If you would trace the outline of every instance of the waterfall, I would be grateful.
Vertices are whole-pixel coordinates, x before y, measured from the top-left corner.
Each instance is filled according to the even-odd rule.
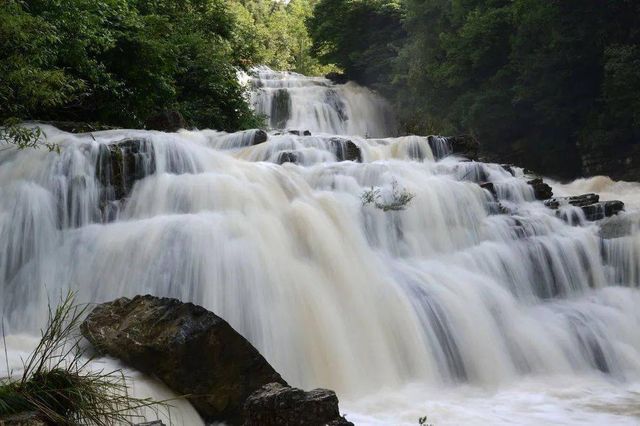
[[[535,199],[521,169],[468,161],[453,155],[437,139],[417,136],[393,137],[383,100],[352,84],[337,86],[327,81],[260,69],[254,81],[256,107],[281,129],[310,130],[310,135],[271,131],[266,142],[254,144],[256,131],[229,134],[210,130],[170,133],[136,130],[116,130],[73,135],[45,126],[49,141],[61,146],[61,154],[36,150],[0,150],[0,303],[8,336],[35,335],[46,320],[46,304],[71,287],[81,302],[100,302],[147,293],[195,302],[220,315],[256,346],[290,384],[304,388],[327,387],[337,391],[351,419],[363,424],[415,424],[420,414],[439,424],[481,424],[560,422],[578,424],[583,420],[634,424],[628,400],[640,378],[640,290],[638,215],[631,210],[620,215],[631,224],[623,236],[603,238],[600,223],[587,222],[579,209],[571,225]],[[384,201],[393,197],[394,186],[414,196],[404,209],[385,211],[362,201],[362,194],[374,187]],[[638,198],[639,185],[628,183],[620,197]],[[495,184],[500,210],[490,192],[478,185],[478,179]],[[555,184],[556,190],[571,196],[575,186]]]
[[[292,72],[277,72],[265,67],[258,67],[253,69],[246,79],[252,88],[251,101],[256,111],[267,117],[270,127],[274,129],[300,129],[337,134],[377,137],[391,136],[397,133],[390,107],[384,99],[367,89],[352,82],[337,85],[322,77],[308,77]]]

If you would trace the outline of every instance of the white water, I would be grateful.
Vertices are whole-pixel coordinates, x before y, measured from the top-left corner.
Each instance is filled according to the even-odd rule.
[[[337,390],[343,411],[358,424],[415,424],[423,414],[436,424],[637,424],[639,417],[640,347],[639,234],[603,241],[598,234],[598,225],[580,220],[578,226],[569,226],[534,199],[528,184],[496,165],[464,162],[452,157],[436,161],[427,139],[415,136],[381,139],[348,138],[361,148],[363,163],[337,161],[333,122],[315,114],[284,127],[312,130],[312,136],[272,135],[266,143],[248,147],[249,133],[231,135],[213,131],[166,133],[126,130],[74,136],[46,127],[50,141],[60,143],[63,153],[6,150],[0,152],[0,301],[9,334],[36,334],[46,319],[46,302],[70,287],[78,290],[80,301],[104,302],[122,296],[150,293],[195,302],[219,314],[258,348],[290,384],[305,388],[326,387]],[[124,138],[143,138],[149,141],[139,159],[142,165],[154,158],[155,172],[137,182],[125,204],[109,202],[112,221],[102,222],[100,204],[112,199],[95,175],[101,147]],[[416,195],[405,210],[385,212],[360,202],[362,193],[374,185],[388,198],[393,182]],[[497,214],[491,196],[472,180],[493,181],[502,202],[513,214]],[[380,124],[367,113],[356,123],[339,123],[343,134]],[[628,199],[639,199],[635,185],[608,185],[606,195],[616,199],[622,186]],[[277,164],[282,152],[296,154],[299,164]],[[579,183],[555,188],[568,194],[582,189]],[[317,81],[296,77],[304,90]]]
[[[248,81],[253,88],[251,100],[257,112],[266,115],[271,128],[305,130],[317,132],[375,137],[389,136],[396,133],[395,124],[386,101],[369,90],[352,82],[341,85],[335,85],[325,78],[319,77],[307,77],[291,72],[276,72],[266,67],[255,68]]]

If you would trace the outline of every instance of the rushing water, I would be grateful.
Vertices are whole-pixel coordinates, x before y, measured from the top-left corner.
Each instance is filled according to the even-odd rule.
[[[447,147],[417,136],[381,138],[394,132],[386,104],[366,89],[261,69],[252,82],[257,110],[272,112],[285,96],[290,100],[289,112],[273,127],[311,131],[310,137],[272,131],[267,142],[251,146],[252,132],[183,131],[172,134],[124,129],[76,136],[45,127],[49,140],[61,145],[61,152],[0,150],[0,303],[12,353],[19,351],[20,335],[35,335],[46,320],[46,303],[68,288],[77,290],[80,301],[103,302],[122,296],[150,293],[195,302],[219,314],[250,340],[290,384],[305,388],[326,387],[337,390],[343,411],[358,424],[415,424],[422,414],[435,424],[637,424],[640,418],[640,291],[638,215],[639,186],[598,178],[555,187],[557,193],[569,195],[590,186],[629,203],[629,232],[612,239],[601,239],[598,224],[585,221],[580,210],[572,227],[535,199],[519,168],[513,175],[499,165],[467,162],[452,156],[441,158]],[[110,144],[127,138],[138,140],[134,156],[137,181],[121,200],[117,188],[123,179],[105,164]],[[415,195],[404,210],[386,211],[362,202],[362,193],[378,187],[382,203],[392,203],[394,188]],[[477,181],[493,182],[504,210],[498,209],[490,193],[479,186]],[[348,140],[359,148],[362,162],[345,161]],[[330,111],[334,104],[342,105],[343,115]]]

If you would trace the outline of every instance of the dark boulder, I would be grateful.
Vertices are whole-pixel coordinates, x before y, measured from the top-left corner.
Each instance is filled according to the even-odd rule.
[[[609,201],[599,202],[589,205],[581,206],[587,220],[594,221],[603,219],[614,215],[625,209],[624,208],[624,203],[621,201],[615,200],[613,201]]]
[[[534,195],[537,200],[547,200],[553,196],[552,188],[547,184],[540,178],[536,178],[528,181],[527,183],[532,186],[534,191]]]
[[[108,202],[125,198],[131,190],[135,182],[155,172],[155,158],[153,145],[148,140],[141,138],[128,138],[100,146],[96,166],[96,177],[103,187],[102,202]]]
[[[614,200],[610,201],[606,201],[604,202],[604,206],[605,216],[608,217],[615,215],[620,212],[624,210],[624,203],[621,201],[617,200]]]
[[[592,221],[600,220],[606,217],[613,216],[624,209],[624,203],[616,200],[612,201],[607,201],[601,202],[598,194],[591,193],[568,197],[558,197],[549,199],[543,202],[550,209],[557,209],[563,205],[570,205],[581,208],[587,220]],[[577,218],[570,216],[562,217],[573,222],[577,222]]]
[[[460,135],[454,136],[446,137],[446,140],[449,145],[451,150],[453,154],[457,154],[472,160],[477,160],[479,155],[480,144],[476,138],[470,135]]]
[[[146,295],[131,299],[123,298],[96,306],[81,326],[82,333],[99,352],[112,356],[145,373],[155,376],[177,393],[184,394],[194,407],[206,421],[225,422],[232,425],[242,424],[243,404],[252,393],[264,385],[273,382],[287,384],[250,343],[221,318],[201,307],[190,303],[183,303],[175,299],[162,298]]]
[[[516,173],[513,165],[507,164],[500,164],[501,168],[515,177],[516,175]]]
[[[268,140],[268,136],[267,132],[261,129],[253,129],[255,130],[251,130],[252,134],[251,145],[255,145],[263,143],[267,141]]]
[[[276,383],[270,383],[255,391],[245,402],[244,409],[245,426],[353,426],[353,424],[340,415],[337,396],[333,391],[324,389],[317,389],[307,392],[300,389],[286,386]]]
[[[347,76],[343,73],[334,72],[330,72],[325,75],[325,78],[329,80],[335,84],[346,84],[349,80]]]
[[[311,136],[311,132],[308,130],[288,130],[288,133],[291,134],[299,136]]]
[[[288,90],[283,88],[276,91],[272,99],[269,118],[270,128],[281,129],[285,128],[291,114],[292,103],[290,94]]]
[[[587,206],[595,203],[599,202],[599,195],[594,193],[589,193],[576,196],[566,197],[558,197],[549,199],[544,201],[545,206],[553,209],[557,209],[560,205],[567,204],[579,207]]]
[[[351,161],[362,162],[362,157],[360,148],[352,141],[347,139],[337,137],[333,137],[329,140],[333,145],[336,156],[338,161]]]
[[[277,160],[278,164],[291,163],[297,163],[298,159],[298,154],[294,152],[281,152],[279,155]]]
[[[167,132],[174,132],[187,127],[186,121],[180,112],[171,110],[167,110],[151,115],[145,120],[145,128],[151,130],[155,130]]]

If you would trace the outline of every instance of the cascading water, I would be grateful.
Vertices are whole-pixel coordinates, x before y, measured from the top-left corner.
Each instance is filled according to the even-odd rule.
[[[376,137],[392,136],[396,133],[395,124],[386,101],[369,90],[352,82],[340,85],[332,84],[328,79],[320,77],[308,77],[291,72],[276,72],[266,67],[260,67],[254,69],[247,79],[253,88],[251,100],[257,112],[266,116],[272,129],[303,129],[315,132]]]
[[[252,145],[257,132],[183,131],[176,133],[122,130],[73,135],[45,127],[49,140],[61,145],[61,152],[0,150],[0,299],[10,351],[19,351],[16,335],[35,335],[46,320],[46,303],[69,287],[78,291],[79,301],[100,302],[147,293],[195,302],[219,314],[249,339],[290,384],[305,388],[326,387],[337,390],[343,411],[358,424],[414,424],[424,414],[435,424],[637,424],[637,393],[640,389],[640,290],[638,217],[629,211],[630,228],[618,238],[603,239],[599,224],[587,222],[578,208],[576,225],[570,226],[537,201],[518,168],[513,174],[499,165],[464,161],[446,154],[447,145],[438,139],[413,136],[373,139],[361,136],[389,135],[382,102],[364,89],[260,69],[255,80],[259,111],[277,111],[287,98],[288,115],[270,114],[280,127],[312,130],[308,137],[273,131],[266,142]],[[361,201],[364,192],[378,187],[382,202],[392,202],[394,186],[415,195],[404,210],[386,211]],[[637,184],[627,184],[620,197],[637,200],[640,190]],[[476,181],[493,182],[502,208],[497,208],[493,196]],[[328,91],[343,108],[344,118],[325,101]],[[576,187],[557,185],[557,190],[571,196]]]

